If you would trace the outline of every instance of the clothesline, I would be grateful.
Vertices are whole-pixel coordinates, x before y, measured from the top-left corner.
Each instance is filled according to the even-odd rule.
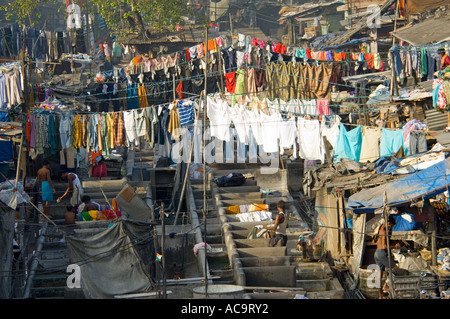
[[[350,88],[354,89],[355,87],[350,85],[333,82],[329,81],[325,81],[313,78],[300,76],[259,67],[250,65],[249,68],[253,68],[270,72],[275,73],[279,75],[285,75],[290,77],[299,79],[310,80],[342,87]],[[173,84],[173,78],[172,80],[153,82],[143,82],[144,88],[146,89],[163,84]],[[174,79],[177,83],[197,78],[204,79],[204,75],[197,75],[186,78],[182,78]],[[101,96],[105,93],[99,92],[101,93],[92,93],[85,95],[78,95],[77,98],[85,98],[95,96]],[[110,100],[118,100],[130,98],[135,98],[140,96],[138,95],[132,95],[132,96],[113,98]],[[221,71],[213,71],[208,73],[208,76],[213,76],[221,73]],[[127,91],[127,87],[123,89],[117,89],[116,92],[123,92]],[[372,92],[375,90],[366,88],[361,88],[361,90]],[[35,104],[44,104],[48,102],[43,101],[39,101]],[[144,96],[152,96],[158,94],[156,93],[152,94],[147,94]],[[354,98],[365,98],[368,96],[358,96]],[[173,92],[173,89],[169,91],[161,91],[165,93]],[[73,96],[69,98],[65,98],[68,100],[73,100]],[[307,91],[300,88],[300,91],[305,92]],[[190,92],[183,91],[183,93],[187,94]],[[278,90],[281,87],[277,87]],[[255,92],[249,92],[252,93],[257,93]],[[65,99],[60,99],[64,101]]]
[[[260,145],[265,153],[271,153],[293,148],[296,155],[297,146],[301,158],[312,160],[325,160],[322,138],[325,135],[332,145],[338,159],[349,158],[357,161],[368,159],[365,154],[371,154],[377,158],[385,152],[397,152],[396,144],[408,146],[405,126],[401,129],[389,129],[359,125],[350,131],[346,130],[338,115],[324,115],[320,120],[294,116],[284,118],[280,112],[266,113],[239,107],[231,107],[227,100],[219,94],[207,95],[207,114],[210,124],[204,128],[210,130],[210,137],[215,138],[217,142],[224,142],[224,152],[227,158],[234,152],[234,138],[238,141],[238,156],[242,158],[247,156],[244,146],[248,147],[249,155],[256,155],[255,148]],[[149,107],[145,109],[97,114],[79,115],[62,115],[58,117],[47,117],[40,113],[26,115],[25,133],[31,157],[44,153],[44,148],[51,148],[53,155],[59,150],[57,131],[61,140],[61,149],[73,158],[74,149],[86,148],[87,151],[101,151],[107,159],[111,150],[118,146],[134,147],[140,145],[140,137],[153,145],[157,144],[169,155],[175,158],[183,147],[190,147],[192,138],[194,138],[195,156],[199,159],[203,133],[193,136],[190,129],[195,122],[195,99],[187,99],[182,101],[162,105],[159,109]],[[377,134],[387,134],[382,140],[382,149],[373,148],[373,141],[363,139],[371,133],[366,130],[371,128],[377,130]],[[370,149],[363,152],[362,145]],[[33,134],[32,126],[37,133]],[[345,143],[345,139],[349,139],[349,143]],[[374,155],[374,150],[380,153]],[[169,104],[174,106],[171,110]],[[356,140],[351,137],[358,136]],[[174,152],[169,152],[166,147]],[[353,145],[357,146],[354,150]]]
[[[179,99],[172,102],[153,105],[143,108],[119,111],[99,112],[92,111],[87,112],[83,111],[65,110],[58,110],[36,109],[34,114],[47,115],[55,114],[56,115],[95,115],[112,114],[136,111],[141,112],[148,108],[155,108],[162,107],[166,108],[179,102],[194,101],[198,104],[201,100],[197,100],[199,96],[193,97],[183,99]],[[261,111],[265,109],[269,111],[275,111],[281,114],[296,117],[305,118],[305,116],[338,116],[346,113],[329,114],[309,113],[298,113],[298,112],[282,110],[279,103],[278,108],[268,102],[269,98],[262,98],[262,101],[257,101],[266,106],[262,109],[258,109]],[[243,106],[252,111],[256,109],[248,106],[252,104],[254,105],[259,103],[254,101],[242,100],[241,101],[229,103],[228,107],[234,107],[238,105]],[[293,99],[290,101],[301,103],[306,101],[299,99]],[[327,100],[325,99],[313,99],[306,102],[315,102],[318,100]],[[224,96],[223,99],[229,101],[227,100],[233,96]],[[287,102],[281,99],[276,99],[277,102]],[[252,122],[243,122],[239,124],[249,124]],[[359,125],[357,124],[348,123],[348,125]],[[364,109],[358,109],[358,111],[364,111]],[[214,126],[222,126],[220,125],[211,125]],[[370,111],[374,109],[366,109]],[[347,112],[350,113],[357,113],[355,112]],[[215,93],[209,96],[217,94]],[[367,127],[373,127],[372,125]]]
[[[417,51],[423,49],[425,49],[430,52],[435,52],[437,53],[438,48],[450,48],[450,42],[445,42],[443,43],[438,43],[422,45],[399,45],[397,48],[402,51]]]
[[[298,50],[306,50],[313,53],[329,52],[333,59],[319,59],[306,56],[306,60],[309,60],[321,63],[332,62],[338,62],[343,63],[355,61],[356,62],[373,61],[373,58],[365,59],[365,55],[383,54],[387,54],[390,52],[376,52],[376,53],[356,51],[356,52],[351,51],[333,50],[316,50],[294,47],[288,47]],[[235,48],[230,44],[226,49],[223,45],[218,47],[223,49],[218,49],[216,43],[215,49],[207,51],[218,52],[225,51],[229,49],[240,51],[248,51],[247,46],[254,47],[264,50],[272,54],[277,53],[287,56],[300,58],[301,57],[290,51],[291,54],[283,53],[274,51],[272,46],[270,51],[265,45],[264,49],[260,46],[253,43],[251,45],[242,45]],[[154,63],[159,63],[163,59],[171,58],[178,59],[178,57],[190,50],[186,49],[180,50],[160,58],[154,58],[148,61],[154,61]],[[206,42],[202,42],[190,48],[196,47],[197,51],[202,50],[201,56],[191,59],[193,60],[201,58],[205,55],[208,46]],[[341,58],[335,59],[336,54],[343,54],[348,56],[348,61],[342,61]],[[208,40],[210,41],[215,40],[217,44],[217,39],[222,38],[221,36]],[[139,62],[133,66],[149,63],[147,62]],[[176,64],[178,65],[186,63],[190,61],[186,61]],[[389,59],[382,59],[385,61]],[[361,60],[361,54],[363,58]],[[277,42],[268,42],[273,43]]]

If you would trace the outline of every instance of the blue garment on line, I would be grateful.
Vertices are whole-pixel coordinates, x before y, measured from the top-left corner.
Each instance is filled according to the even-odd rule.
[[[128,85],[127,90],[127,107],[129,110],[132,109],[139,109],[139,103],[138,96],[138,92],[136,83],[131,84],[133,85]]]
[[[394,130],[390,130],[383,128],[382,130],[382,134],[380,148],[380,157],[389,157],[398,152],[401,147],[403,147],[404,143],[403,144],[404,129]]]
[[[359,163],[362,141],[362,126],[359,126],[349,131],[345,127],[341,122],[338,136],[335,147],[332,154],[335,163],[340,162],[344,158],[350,159]]]
[[[390,50],[391,51],[393,55],[394,63],[396,74],[397,77],[399,77],[402,72],[404,68],[403,64],[401,60],[399,49],[399,47],[396,43]]]
[[[178,112],[181,126],[184,126],[195,123],[195,113],[194,106],[192,102],[193,101],[179,101],[177,104]]]

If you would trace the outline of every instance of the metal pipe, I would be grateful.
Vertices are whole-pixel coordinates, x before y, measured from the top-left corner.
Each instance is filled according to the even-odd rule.
[[[30,298],[31,288],[32,284],[36,271],[39,262],[38,257],[42,249],[43,245],[45,241],[45,234],[47,230],[47,225],[49,224],[45,221],[41,230],[41,233],[37,241],[37,244],[36,249],[32,258],[32,261],[29,274],[27,277],[26,284],[24,289],[24,293],[23,298],[27,299]]]

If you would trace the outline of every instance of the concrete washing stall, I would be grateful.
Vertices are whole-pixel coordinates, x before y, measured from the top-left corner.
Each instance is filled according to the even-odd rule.
[[[296,247],[299,234],[303,231],[310,229],[301,219],[299,214],[294,205],[288,203],[293,200],[285,188],[286,171],[281,170],[276,174],[269,176],[264,176],[255,171],[255,181],[247,180],[245,186],[221,188],[211,182],[211,194],[215,200],[222,227],[222,231],[230,265],[233,270],[236,285],[257,289],[271,288],[269,293],[248,293],[243,297],[251,299],[260,298],[294,298],[302,294],[310,299],[344,299],[344,291],[337,279],[333,278],[331,268],[327,263],[319,262],[305,262]],[[226,212],[227,207],[233,205],[241,205],[258,203],[263,204],[269,204],[269,209],[273,214],[273,220],[277,212],[276,204],[279,199],[285,200],[288,205],[289,225],[287,230],[288,242],[285,247],[269,247],[269,238],[248,239],[247,237],[255,225],[271,225],[274,221],[242,222],[234,216]],[[260,179],[265,189],[281,190],[281,196],[265,196],[261,191]]]

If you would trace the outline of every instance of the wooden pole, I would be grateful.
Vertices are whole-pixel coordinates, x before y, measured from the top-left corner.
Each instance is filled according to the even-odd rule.
[[[208,298],[208,280],[207,245],[206,239],[207,237],[207,222],[206,218],[207,210],[206,187],[207,176],[206,167],[206,157],[204,154],[203,159],[203,214],[204,236],[204,242],[205,262],[204,266],[205,286],[205,297]],[[204,97],[205,95],[204,104],[203,116],[204,120],[203,131],[204,145],[206,145],[206,136],[205,132],[206,128],[207,106],[207,77],[208,55],[208,50],[206,50],[205,61],[206,66],[205,69],[205,88]],[[206,43],[208,43],[208,25],[206,28]]]
[[[188,177],[189,177],[189,171],[194,145],[194,143],[196,136],[200,111],[200,108],[196,115],[196,119],[194,128],[193,139],[191,143],[191,147],[188,161],[186,171],[185,178],[183,184],[182,190],[178,207],[176,213],[173,225],[175,226],[181,208],[182,200],[184,196],[186,186]],[[200,95],[200,104],[201,106],[202,93]]]
[[[163,299],[167,299],[166,280],[166,274],[165,253],[165,224],[164,207],[164,203],[162,203],[161,206],[160,214],[161,224],[161,247],[162,263],[163,291]]]
[[[28,84],[28,80],[26,63],[25,58],[25,38],[23,35],[22,40],[21,61],[22,67],[23,87],[23,93],[24,103],[22,109],[23,114],[24,114],[28,113],[29,109],[29,105]]]
[[[152,215],[153,237],[154,243],[155,257],[159,250],[158,248],[159,246],[157,229],[157,225],[155,216],[154,211],[154,205],[152,205],[151,208]],[[156,258],[156,265],[155,269],[156,273],[156,287],[158,294],[158,298],[160,298],[160,271],[159,266],[160,266]]]
[[[389,56],[391,60],[391,65],[392,69],[391,74],[391,82],[390,86],[391,96],[391,102],[392,100],[392,96],[394,95],[394,91],[397,92],[397,87],[396,76],[398,76],[395,71],[394,58],[393,54],[390,51]],[[394,23],[394,33],[396,30],[397,26],[398,6],[398,0],[396,2],[395,18]],[[395,43],[395,37],[393,34],[392,39],[392,45],[396,44]]]
[[[390,240],[388,225],[388,221],[387,208],[388,210],[387,201],[387,194],[388,193],[384,192],[384,205],[383,212],[385,223],[386,240],[388,256],[388,273],[391,284],[390,288],[392,292],[392,294],[396,299],[395,286],[393,278],[391,261]]]

